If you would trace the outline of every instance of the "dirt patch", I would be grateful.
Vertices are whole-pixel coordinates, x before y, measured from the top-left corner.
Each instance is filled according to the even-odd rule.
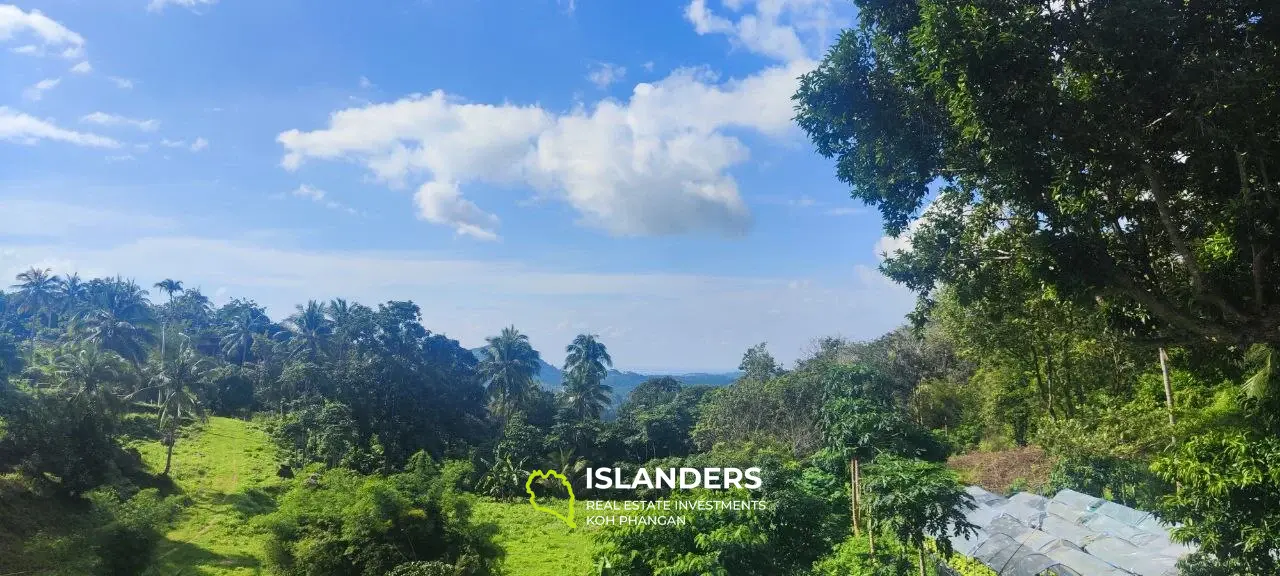
[[[989,491],[1001,494],[1008,494],[1012,490],[1042,493],[1048,488],[1050,474],[1054,465],[1054,460],[1040,448],[1033,445],[1015,449],[987,452],[973,452],[951,457],[947,463],[950,468],[957,471],[965,482],[979,486]]]

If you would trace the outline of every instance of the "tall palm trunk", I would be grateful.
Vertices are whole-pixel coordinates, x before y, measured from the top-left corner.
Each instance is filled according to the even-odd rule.
[[[162,473],[163,476],[167,476],[170,474],[172,457],[174,446],[176,442],[176,434],[171,431],[165,433],[166,453],[166,460],[164,469]]]

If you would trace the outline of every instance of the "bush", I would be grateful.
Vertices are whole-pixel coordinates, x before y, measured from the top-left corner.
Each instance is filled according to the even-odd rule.
[[[416,561],[399,565],[386,575],[389,576],[458,576],[458,571],[454,566],[436,561],[426,562]]]
[[[268,567],[279,576],[384,576],[408,561],[433,562],[454,566],[456,575],[479,576],[491,573],[498,550],[492,543],[490,529],[470,523],[471,497],[455,491],[456,476],[444,476],[424,453],[410,458],[409,471],[388,477],[364,476],[347,469],[334,469],[322,474],[302,475],[281,498],[279,509],[261,520],[270,535],[266,546]],[[402,569],[416,576],[421,564]],[[458,472],[458,466],[446,467]]]
[[[99,526],[95,532],[93,547],[99,561],[96,573],[105,576],[133,576],[141,573],[150,563],[163,532],[178,508],[176,495],[163,499],[156,489],[144,489],[125,501],[111,489],[100,489],[86,495],[92,504]]]
[[[731,574],[736,576],[800,574],[845,537],[849,525],[847,492],[843,491],[840,480],[814,468],[791,463],[777,466],[764,465],[763,490],[753,494],[744,489],[715,492],[702,490],[674,493],[671,500],[717,499],[722,500],[764,499],[769,503],[768,509],[699,511],[684,514],[685,524],[625,524],[607,527],[596,535],[601,554],[613,567],[610,574],[629,576],[664,574],[672,576],[701,576],[707,574]],[[671,512],[657,511],[651,514],[666,516]]]

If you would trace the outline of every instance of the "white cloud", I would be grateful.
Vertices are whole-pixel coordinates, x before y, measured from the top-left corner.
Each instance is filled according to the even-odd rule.
[[[330,209],[342,211],[352,214],[358,214],[355,210],[345,205],[333,200],[326,200],[327,196],[327,192],[321,189],[306,184],[302,184],[297,188],[291,191],[290,194],[296,197],[304,198]]]
[[[152,132],[159,128],[159,122],[153,119],[141,120],[118,115],[101,112],[94,112],[81,118],[82,122],[104,126],[130,126],[146,132]]]
[[[52,79],[45,79],[40,81],[24,90],[23,95],[24,98],[31,101],[37,101],[41,100],[46,92],[58,86],[61,81],[60,77]]]
[[[148,6],[149,11],[162,11],[166,5],[172,5],[184,7],[194,10],[199,7],[204,6],[211,6],[217,3],[218,0],[152,0]]]
[[[367,77],[361,76],[359,79],[359,87],[366,90],[373,87],[372,83]]]
[[[26,12],[14,5],[0,4],[0,41],[7,41],[20,35],[33,35],[39,39],[43,47],[62,49],[62,56],[68,58],[77,58],[83,55],[85,42],[83,37],[37,10]],[[42,52],[39,46],[29,44],[17,49],[20,53],[37,54]]]
[[[716,14],[708,6],[708,0],[692,0],[685,10],[685,17],[693,24],[698,35],[723,34],[729,36],[735,44],[751,52],[784,62],[791,62],[810,59],[826,47],[831,31],[847,25],[847,20],[839,17],[833,0],[723,0],[722,5],[736,16],[736,20]],[[748,6],[755,9],[747,13]]]
[[[614,274],[532,266],[522,262],[459,260],[415,252],[322,251],[285,248],[269,241],[234,241],[140,233],[137,238],[102,243],[15,245],[0,255],[0,272],[14,274],[37,262],[49,262],[58,273],[79,270],[82,275],[122,275],[146,284],[168,277],[182,279],[187,286],[226,288],[225,297],[249,297],[263,304],[275,317],[290,313],[296,303],[339,296],[371,305],[393,299],[418,299],[427,327],[461,341],[465,346],[478,346],[505,326],[516,324],[554,364],[562,358],[560,351],[575,332],[613,333],[606,343],[621,367],[659,366],[689,369],[732,369],[748,346],[766,340],[779,360],[789,363],[807,348],[814,337],[841,333],[850,338],[872,338],[900,324],[915,298],[868,267],[858,267],[843,280],[832,284],[794,279],[646,272]]]
[[[654,68],[654,62],[650,61],[648,61],[643,64],[643,68],[647,71],[651,72]]]
[[[108,78],[111,82],[115,84],[118,88],[127,90],[133,88],[134,84],[132,80],[126,78],[116,77],[113,76]]]
[[[199,152],[208,148],[209,144],[207,140],[202,137],[199,137],[189,144],[184,140],[179,140],[161,139],[160,145],[169,148],[184,148],[194,152]]]
[[[25,45],[13,48],[10,51],[16,54],[31,55],[39,55],[41,51],[40,47],[33,45]]]
[[[534,106],[471,104],[437,91],[427,96],[414,95],[394,102],[340,110],[331,116],[327,128],[306,132],[291,129],[277,138],[286,150],[282,165],[296,171],[307,159],[350,159],[361,163],[379,179],[397,187],[412,179],[442,185],[418,196],[420,215],[429,221],[457,225],[445,215],[466,214],[467,231],[493,233],[492,221],[474,203],[460,204],[462,187],[471,182],[526,185],[568,203],[580,213],[582,223],[619,235],[674,234],[707,231],[736,236],[746,230],[751,218],[728,169],[746,160],[750,153],[741,141],[722,132],[728,128],[743,128],[774,136],[793,134],[791,100],[799,75],[811,68],[811,61],[768,68],[745,78],[720,82],[704,69],[680,69],[658,82],[636,84],[628,102],[606,100],[559,114]],[[442,201],[458,209],[440,210]]]
[[[429,222],[453,226],[458,235],[465,235],[484,240],[497,240],[496,230],[499,220],[497,216],[483,211],[472,202],[461,197],[456,184],[449,182],[435,181],[423,184],[416,193],[414,198],[421,217]]]
[[[626,74],[626,68],[610,63],[602,62],[593,65],[587,77],[589,81],[600,89],[604,89],[616,82],[623,80]]]
[[[294,196],[306,198],[319,202],[323,200],[326,196],[326,192],[306,184],[302,184],[290,193]]]
[[[70,69],[70,72],[77,74],[87,74],[92,72],[92,66],[88,60],[82,61],[77,64]]]
[[[0,140],[14,141],[25,144],[33,144],[43,140],[59,141],[80,146],[106,148],[119,148],[121,143],[109,138],[89,133],[77,132],[63,129],[51,123],[5,107],[0,107]]]

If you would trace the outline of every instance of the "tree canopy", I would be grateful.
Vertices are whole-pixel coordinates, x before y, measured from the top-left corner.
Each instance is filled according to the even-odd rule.
[[[1280,344],[1280,286],[1274,281],[1280,260],[1280,195],[1274,178],[1280,149],[1280,20],[1275,3],[1252,0],[1176,3],[1133,0],[1114,2],[884,2],[859,0],[859,25],[844,32],[816,70],[804,76],[796,96],[797,120],[823,155],[836,159],[838,177],[852,187],[853,196],[879,208],[890,235],[908,234],[911,249],[888,255],[882,270],[919,293],[926,308],[933,290],[943,283],[953,286],[962,303],[1000,296],[1004,284],[1016,277],[1054,287],[1066,300],[1107,303],[1109,311],[1142,336],[1183,343]]]

